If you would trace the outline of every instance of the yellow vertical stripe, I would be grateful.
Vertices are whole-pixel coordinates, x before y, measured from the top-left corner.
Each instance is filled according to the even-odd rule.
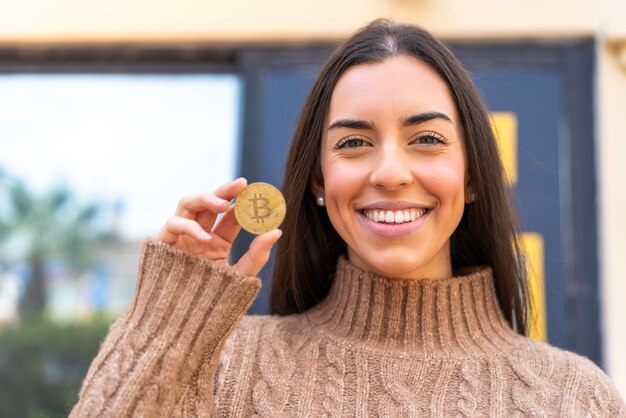
[[[547,325],[545,299],[544,262],[544,245],[542,235],[535,233],[522,233],[520,242],[526,267],[528,273],[530,305],[529,326],[529,333],[530,337],[540,341],[547,341]],[[511,112],[491,112],[491,124],[496,140],[507,180],[510,186],[517,184],[518,178],[518,137],[517,133],[518,125],[517,116]]]
[[[517,118],[515,114],[511,112],[493,112],[491,115],[491,125],[495,135],[500,155],[508,182],[513,185],[517,183],[518,174],[517,171]]]
[[[531,305],[530,314],[529,333],[530,337],[540,341],[547,341],[547,331],[545,302],[544,259],[544,247],[542,235],[535,233],[523,233],[521,238],[522,249],[527,271],[529,276],[529,288]]]

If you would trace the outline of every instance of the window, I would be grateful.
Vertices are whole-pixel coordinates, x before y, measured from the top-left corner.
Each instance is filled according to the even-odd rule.
[[[96,309],[104,309],[115,315],[125,307],[133,292],[138,254],[143,238],[155,235],[163,224],[173,213],[181,196],[211,191],[236,175],[241,82],[236,75],[200,74],[162,75],[144,74],[69,74],[0,75],[0,172],[23,181],[34,194],[43,193],[59,184],[65,184],[80,203],[96,202],[109,209],[111,227],[115,228],[123,243],[114,250],[102,249],[105,261],[88,280],[48,276],[48,306],[53,316],[67,318]],[[24,290],[27,275],[14,268],[11,275],[2,275],[3,288]],[[3,309],[1,321],[15,314],[16,299],[12,309]]]

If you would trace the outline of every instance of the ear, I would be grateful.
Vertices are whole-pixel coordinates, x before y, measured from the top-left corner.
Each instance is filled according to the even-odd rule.
[[[311,190],[315,198],[325,195],[324,188],[317,180],[313,178],[311,181]]]

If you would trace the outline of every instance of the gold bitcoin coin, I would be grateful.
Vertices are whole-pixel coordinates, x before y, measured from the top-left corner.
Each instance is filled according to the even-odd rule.
[[[237,197],[234,204],[235,217],[240,225],[249,232],[259,235],[277,228],[281,224],[284,219],[286,211],[286,204],[283,196],[279,190],[270,184],[261,182],[257,182],[248,185]]]

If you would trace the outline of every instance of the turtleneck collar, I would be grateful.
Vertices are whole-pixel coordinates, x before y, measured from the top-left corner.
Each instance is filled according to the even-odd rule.
[[[519,336],[510,328],[499,307],[493,283],[492,270],[488,267],[478,268],[471,274],[438,280],[411,280],[387,278],[361,270],[342,257],[338,262],[336,274],[329,294],[321,303],[307,312],[309,323],[320,332],[345,341],[352,345],[361,345],[377,350],[409,352],[428,357],[459,357],[476,356],[501,352],[505,347],[520,343]]]

